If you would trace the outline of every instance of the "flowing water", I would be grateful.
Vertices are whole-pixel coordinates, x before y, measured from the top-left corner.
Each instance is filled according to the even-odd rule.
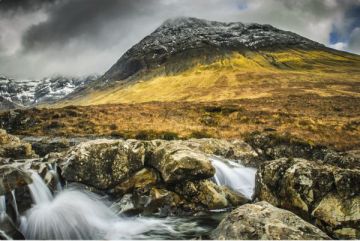
[[[212,157],[211,159],[212,163],[216,170],[216,175],[215,173],[214,180],[217,185],[223,185],[228,187],[234,191],[242,194],[247,198],[251,199],[254,193],[255,187],[255,181],[256,169],[247,167],[244,166],[229,160],[218,157]]]
[[[3,220],[5,215],[6,215],[6,200],[4,195],[3,195],[1,196],[0,197],[0,221],[2,221]]]
[[[24,215],[19,217],[16,204],[15,193],[12,193],[17,219],[20,220],[20,229],[26,239],[123,239],[192,239],[198,237],[207,237],[220,221],[225,213],[215,213],[208,215],[196,216],[183,218],[177,217],[144,217],[140,216],[132,217],[117,215],[119,211],[111,208],[104,202],[104,198],[93,193],[78,189],[71,188],[67,189],[63,189],[59,181],[56,170],[56,166],[49,166],[49,170],[57,182],[57,189],[54,196],[41,177],[35,171],[31,171],[33,182],[28,185],[34,205]],[[256,169],[248,168],[234,162],[216,157],[211,159],[216,170],[216,174],[213,180],[219,185],[224,185],[250,198],[253,194],[254,190]],[[5,214],[6,210],[5,196],[0,196],[0,212]]]
[[[16,217],[16,221],[17,221],[21,218],[20,217],[17,204],[16,199],[15,190],[13,190],[11,191],[12,199],[12,205],[13,205]]]
[[[174,239],[189,238],[208,233],[211,228],[206,225],[199,225],[199,221],[195,219],[177,218],[159,218],[137,217],[118,217],[116,213],[103,203],[100,197],[92,193],[71,189],[63,190],[54,197],[51,196],[51,192],[38,174],[34,172],[32,173],[33,183],[29,187],[35,204],[27,213],[26,217],[22,218],[21,230],[27,239]]]

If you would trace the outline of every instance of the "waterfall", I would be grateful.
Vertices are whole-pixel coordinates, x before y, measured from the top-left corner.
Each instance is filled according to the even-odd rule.
[[[56,184],[56,191],[59,192],[63,189],[62,188],[59,177],[57,171],[57,167],[56,163],[52,164],[54,165],[48,164],[49,173],[54,177]]]
[[[37,204],[46,203],[51,202],[51,201],[53,198],[51,192],[42,179],[37,172],[33,171],[31,171],[31,174],[33,182],[27,186],[29,186],[29,187],[32,198],[36,205]]]
[[[138,217],[133,218],[117,216],[115,212],[103,203],[102,198],[93,193],[72,189],[66,189],[58,193],[53,197],[50,191],[42,179],[36,172],[32,172],[33,183],[28,186],[35,205],[26,212],[26,217],[21,217],[21,224],[20,229],[27,239],[68,239],[66,240],[76,239],[151,239],[171,237],[176,237],[181,232],[185,233],[191,230],[198,230],[195,223],[190,223],[185,230],[179,230],[179,222],[174,222],[173,220]]]
[[[6,215],[6,199],[4,195],[3,195],[1,196],[0,197],[0,221],[2,221]]]
[[[256,169],[247,167],[244,166],[229,160],[218,157],[211,157],[212,163],[216,170],[216,173],[214,177],[214,180],[217,185],[223,185],[228,187],[234,191],[242,194],[247,198],[251,199],[253,195],[255,187],[255,181]]]
[[[12,198],[12,202],[15,212],[16,216],[16,220],[19,221],[19,217],[20,217],[17,204],[16,200],[15,189],[11,191]]]

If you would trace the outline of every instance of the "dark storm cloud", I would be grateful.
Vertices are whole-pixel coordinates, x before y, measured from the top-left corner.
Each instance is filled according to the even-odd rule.
[[[38,10],[46,6],[52,5],[54,3],[59,0],[0,0],[0,12],[5,13],[17,13],[21,11],[23,12],[34,11]]]
[[[72,40],[79,38],[87,38],[88,42],[92,42],[96,43],[104,39],[105,43],[107,41],[105,36],[100,36],[102,30],[112,22],[117,21],[118,28],[113,31],[122,31],[127,19],[134,17],[138,14],[142,14],[144,7],[151,5],[152,0],[137,0],[135,1],[127,0],[64,0],[56,5],[58,6],[52,9],[48,12],[49,16],[48,20],[40,23],[30,28],[25,34],[23,38],[23,45],[26,50],[42,49],[51,46],[61,46],[68,43]]]

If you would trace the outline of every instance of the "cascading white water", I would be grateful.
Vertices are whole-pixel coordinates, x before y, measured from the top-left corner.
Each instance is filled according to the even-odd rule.
[[[1,196],[0,197],[0,221],[2,221],[6,215],[6,199],[4,195],[3,195]]]
[[[57,170],[57,166],[55,162],[52,166],[52,164],[48,164],[49,173],[54,177],[56,184],[56,191],[58,192],[62,191],[62,187],[60,182],[59,177],[56,170]]]
[[[48,203],[53,199],[51,192],[42,179],[37,172],[33,171],[31,171],[31,174],[33,182],[27,186],[29,186],[29,187],[32,198],[35,203],[35,204]]]
[[[178,221],[166,219],[144,218],[131,218],[119,217],[108,207],[102,202],[100,197],[92,193],[71,189],[64,190],[60,192],[54,197],[52,197],[50,191],[38,173],[32,172],[33,183],[29,185],[30,191],[35,204],[31,209],[27,211],[26,218],[22,216],[21,226],[21,230],[27,239],[128,239],[163,238],[165,233],[169,235],[164,237],[176,237],[179,232],[187,232],[196,230],[200,232],[201,228],[197,227],[196,223],[187,223],[186,230],[179,230],[179,225]]]
[[[17,204],[16,199],[15,190],[12,190],[11,192],[12,198],[12,202],[14,209],[17,221],[19,221],[19,217],[20,218]]]
[[[216,173],[214,177],[214,181],[219,185],[223,185],[228,187],[234,191],[242,194],[247,198],[251,199],[253,195],[255,187],[255,181],[256,169],[243,166],[239,164],[229,160],[218,157],[211,157],[212,163],[216,170]]]

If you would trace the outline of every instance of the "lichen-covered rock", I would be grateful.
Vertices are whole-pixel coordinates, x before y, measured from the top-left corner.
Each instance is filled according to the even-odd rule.
[[[135,172],[143,168],[145,157],[145,149],[143,144],[144,143],[130,140],[126,141],[118,140],[101,140],[95,140],[82,143],[70,150],[68,154],[65,158],[67,161],[62,166],[62,173],[65,179],[69,181],[82,183],[102,190],[111,188],[130,177]]]
[[[179,181],[188,180],[196,180],[208,178],[214,176],[215,170],[210,161],[208,157],[203,153],[192,150],[188,147],[177,142],[154,141],[150,144],[152,144],[154,149],[147,160],[147,164],[153,167],[160,172],[161,176],[166,183],[174,183]]]
[[[199,181],[189,181],[176,185],[175,191],[186,199],[190,202],[200,205],[204,206],[207,210],[222,209],[234,206],[238,206],[249,202],[249,200],[245,197],[232,191],[225,187],[216,185],[215,183],[209,180],[203,180]]]
[[[284,158],[272,161],[263,164],[257,172],[256,183],[256,195],[258,199],[267,201],[276,206],[290,210],[308,220],[312,220],[316,225],[320,227],[333,237],[342,239],[351,238],[360,238],[360,170],[356,169],[344,169],[331,165],[325,165],[320,162],[309,161],[304,159],[293,159]]]
[[[253,204],[247,204],[240,207],[231,212],[230,214],[225,217],[213,233],[211,238],[221,240],[261,240],[307,240],[330,239],[326,234],[316,227],[306,222],[291,212],[277,208],[266,202],[260,202]]]
[[[17,137],[9,134],[7,134],[5,130],[0,129],[0,157],[4,157],[8,158],[19,159],[33,158],[37,156],[32,149],[31,145],[22,141]]]

